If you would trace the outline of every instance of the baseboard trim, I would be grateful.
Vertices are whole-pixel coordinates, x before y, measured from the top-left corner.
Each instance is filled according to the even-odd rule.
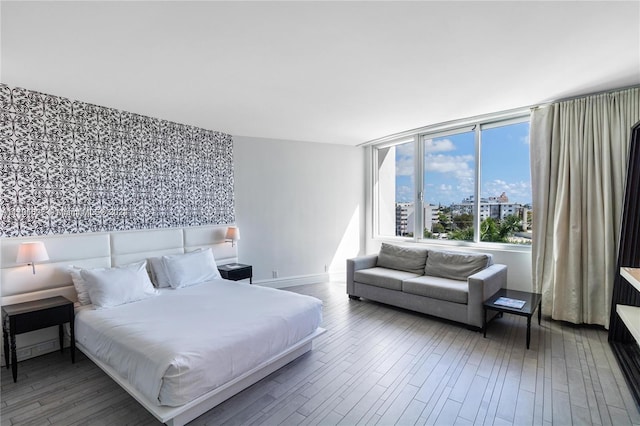
[[[18,347],[16,351],[17,357],[17,361],[19,362],[42,355],[53,352],[59,352],[60,350],[58,337],[54,337],[56,338],[41,341],[28,345]],[[2,348],[0,359],[0,367],[6,367],[4,356],[4,348]],[[70,344],[69,337],[65,334],[63,338],[63,347],[67,348]]]
[[[272,288],[283,288],[301,285],[314,284],[330,281],[330,273],[323,273],[321,274],[316,274],[296,276],[286,277],[273,279],[254,281],[254,284]]]

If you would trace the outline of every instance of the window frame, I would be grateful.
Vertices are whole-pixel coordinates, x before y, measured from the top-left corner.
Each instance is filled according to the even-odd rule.
[[[466,119],[437,124],[401,133],[372,141],[366,144],[371,150],[370,162],[371,170],[371,185],[369,185],[372,197],[372,237],[376,240],[394,240],[420,243],[459,246],[485,247],[495,250],[529,251],[532,245],[480,241],[481,185],[482,157],[482,131],[486,130],[530,121],[531,111],[527,108],[486,115]],[[474,241],[450,240],[441,240],[425,238],[422,232],[414,232],[413,237],[380,234],[379,212],[380,204],[379,189],[378,150],[410,142],[414,143],[414,195],[413,199],[414,209],[414,230],[424,230],[424,209],[415,207],[424,203],[424,146],[423,139],[428,138],[436,138],[469,131],[474,131],[474,204],[473,208],[474,216]]]

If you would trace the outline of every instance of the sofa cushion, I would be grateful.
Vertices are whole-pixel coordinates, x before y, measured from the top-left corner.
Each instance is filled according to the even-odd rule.
[[[486,268],[492,264],[492,259],[491,255],[480,253],[452,252],[433,250],[429,250],[429,252],[423,274],[431,276],[454,279],[455,280],[466,280],[469,276]]]
[[[381,249],[378,256],[377,266],[387,268],[414,273],[420,275],[424,273],[428,250],[424,248],[405,247],[382,243]]]
[[[360,270],[354,272],[354,281],[361,283],[383,288],[400,291],[402,290],[402,282],[407,279],[418,277],[420,275],[413,273],[391,269],[378,267]]]
[[[402,287],[404,293],[412,294],[455,303],[467,304],[468,300],[468,285],[466,281],[462,281],[446,278],[430,276],[422,276],[414,278],[408,279],[403,282]]]

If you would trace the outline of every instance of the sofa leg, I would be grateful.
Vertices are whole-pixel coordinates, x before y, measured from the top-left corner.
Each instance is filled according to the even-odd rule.
[[[349,299],[356,300],[360,300],[360,297],[358,296],[353,295],[349,294]]]

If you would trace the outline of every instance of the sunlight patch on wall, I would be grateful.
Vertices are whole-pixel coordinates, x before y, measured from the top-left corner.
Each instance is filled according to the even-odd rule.
[[[358,205],[355,209],[347,226],[339,244],[335,252],[332,260],[329,266],[329,273],[343,272],[346,271],[346,259],[358,256],[360,252],[360,206]]]

